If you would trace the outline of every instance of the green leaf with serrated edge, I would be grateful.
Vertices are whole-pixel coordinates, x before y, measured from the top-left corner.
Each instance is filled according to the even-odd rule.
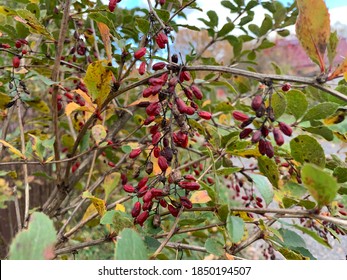
[[[316,127],[310,127],[304,128],[304,130],[313,134],[319,135],[321,136],[328,141],[332,141],[334,139],[334,135],[332,130],[325,126],[318,126]]]
[[[170,18],[170,14],[167,10],[159,9],[155,9],[156,12],[158,16],[163,22],[167,22]]]
[[[334,170],[333,175],[337,178],[337,182],[340,183],[342,183],[347,182],[347,167],[336,167]]]
[[[331,249],[332,248],[330,244],[325,240],[322,238],[315,232],[307,228],[298,225],[294,225],[292,226],[299,230],[313,238],[316,241],[320,244]]]
[[[142,18],[137,18],[135,19],[136,23],[136,26],[140,32],[144,33],[142,34],[147,34],[149,32],[150,28],[150,23],[149,21]]]
[[[241,170],[243,168],[237,167],[229,167],[227,168],[221,168],[217,170],[216,169],[216,174],[219,175],[229,175],[237,172]]]
[[[218,31],[217,35],[218,37],[222,37],[228,35],[234,28],[234,24],[231,22],[229,22],[225,24],[224,25],[220,31]]]
[[[106,202],[109,197],[109,196],[112,192],[118,185],[120,181],[121,175],[120,173],[116,172],[115,172],[106,176],[106,177],[102,185],[103,188],[105,192],[105,200]]]
[[[262,172],[269,180],[273,186],[277,188],[278,186],[279,176],[279,172],[276,163],[271,159],[265,156],[260,156],[262,157],[258,157],[258,165],[260,172]]]
[[[298,119],[303,116],[307,109],[308,105],[308,103],[306,97],[304,93],[298,90],[290,90],[289,92],[285,94],[285,96],[287,100],[287,109],[288,113],[292,114],[296,119]]]
[[[207,252],[216,256],[222,256],[225,252],[223,244],[222,244],[216,240],[212,238],[208,238],[205,243],[204,247],[206,248]]]
[[[252,178],[253,182],[260,193],[264,200],[267,205],[271,203],[273,199],[274,196],[274,192],[272,186],[267,178],[264,176],[256,174],[247,174]]]
[[[336,111],[339,106],[338,104],[330,102],[323,102],[309,109],[304,116],[301,121],[302,122],[306,121],[319,120],[323,119],[331,115]]]
[[[140,235],[134,230],[129,228],[126,228],[122,230],[117,238],[117,242],[115,252],[115,260],[147,260],[148,258],[147,253],[147,249]]]
[[[245,225],[243,219],[240,218],[240,217],[229,215],[227,219],[227,223],[226,226],[230,239],[233,243],[237,243],[238,242],[242,239],[244,232],[244,227]]]
[[[290,142],[291,153],[294,159],[302,164],[306,162],[315,164],[324,168],[325,164],[325,154],[323,149],[317,140],[307,135],[301,135],[292,139]]]
[[[129,215],[120,211],[116,210],[110,210],[112,211],[107,211],[103,216],[100,221],[100,224],[106,225],[107,224],[111,225],[111,227],[116,234],[117,234],[122,230],[126,228],[129,228],[133,226],[133,219],[131,219]]]
[[[100,220],[100,224],[104,225],[108,224],[112,224],[113,223],[113,219],[116,212],[116,210],[109,210],[111,211],[107,211]]]
[[[334,199],[336,197],[339,186],[336,181],[331,175],[315,165],[311,164],[305,164],[301,172],[302,179],[303,183],[308,190],[312,196],[318,203],[321,206],[330,204]]]
[[[56,231],[53,224],[53,221],[49,219],[49,217],[42,213],[35,212],[31,215],[28,228],[21,231],[17,234],[12,242],[10,247],[9,258],[11,260],[41,260],[50,259],[54,258],[54,244],[56,241]]]

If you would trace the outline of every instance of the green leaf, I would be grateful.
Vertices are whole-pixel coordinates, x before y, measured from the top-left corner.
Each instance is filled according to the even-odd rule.
[[[226,227],[227,227],[228,234],[232,242],[235,243],[239,242],[242,238],[244,233],[244,227],[245,225],[243,219],[239,218],[241,217],[233,216],[229,215],[227,221]]]
[[[286,109],[287,103],[286,104],[286,99],[278,94],[274,94],[272,97],[271,104],[273,108],[275,117],[277,119],[279,119],[280,116],[282,116]]]
[[[127,146],[122,146],[121,149],[124,153],[129,153],[133,150],[132,149],[129,145],[125,145]]]
[[[170,18],[170,14],[167,10],[159,9],[155,9],[156,12],[158,16],[163,22],[167,22]]]
[[[248,174],[252,179],[255,185],[263,198],[267,205],[271,203],[273,199],[274,195],[274,192],[272,186],[269,182],[267,178],[261,175],[255,174]]]
[[[327,49],[329,64],[332,65],[335,57],[337,53],[337,48],[339,41],[339,40],[336,29],[335,31],[330,33],[329,41],[328,44]]]
[[[211,25],[209,26],[213,27],[217,27],[218,25],[218,16],[216,12],[212,10],[211,10],[207,12],[207,16],[209,17],[210,23]]]
[[[199,29],[198,27],[186,24],[175,24],[175,25],[173,24],[172,26],[182,27],[195,31],[200,31],[200,27]]]
[[[142,18],[137,17],[135,21],[136,21],[136,26],[140,32],[144,33],[142,34],[147,34],[149,32],[150,28],[150,23],[149,21]]]
[[[224,246],[219,242],[216,239],[212,238],[208,238],[206,241],[204,246],[209,253],[214,255],[217,256],[221,256],[225,253]]]
[[[147,249],[140,235],[136,231],[132,229],[126,228],[120,232],[120,234],[117,239],[115,254],[115,260],[148,260],[147,253]]]
[[[109,197],[109,196],[112,192],[118,185],[120,181],[121,175],[119,172],[115,172],[106,176],[106,177],[102,185],[103,188],[105,192],[105,200],[106,202]]]
[[[265,156],[260,156],[262,157],[258,157],[258,164],[260,172],[262,172],[269,180],[274,187],[278,188],[279,174],[279,172],[276,163],[271,159]]]
[[[270,16],[271,15],[265,14],[265,17],[263,21],[259,30],[259,36],[264,36],[267,32],[271,30],[273,26],[272,19]]]
[[[325,126],[319,126],[315,127],[309,127],[305,128],[305,131],[309,132],[313,134],[316,134],[321,136],[328,141],[332,141],[334,139],[334,135],[332,130]]]
[[[107,211],[103,216],[100,221],[101,222],[99,223],[104,225],[108,224],[112,225],[112,228],[117,235],[122,229],[129,228],[133,226],[133,221],[134,220],[130,219],[129,215],[120,211],[116,210],[110,210],[112,211]]]
[[[303,184],[304,184],[312,196],[318,203],[321,206],[330,204],[333,201],[337,194],[339,187],[335,179],[331,175],[320,168],[312,164],[305,164],[301,172]]]
[[[292,114],[296,119],[298,119],[303,116],[303,115],[306,111],[308,106],[308,103],[306,97],[304,93],[298,90],[291,90],[284,96],[286,96],[287,102],[287,109],[288,113]]]
[[[306,244],[303,238],[297,233],[288,229],[284,229],[283,228],[279,229],[279,231],[281,234],[283,238],[283,242],[285,246],[290,247],[306,247]]]
[[[315,232],[307,228],[298,225],[294,225],[292,226],[299,230],[313,238],[316,241],[320,244],[331,249],[332,248],[330,244],[326,240],[322,238]]]
[[[317,140],[307,135],[301,135],[292,139],[290,142],[291,153],[294,159],[302,164],[306,162],[315,164],[321,167],[325,167],[325,154],[323,149]]]
[[[222,37],[228,35],[234,28],[235,27],[233,23],[231,22],[229,22],[225,24],[224,25],[220,31],[218,31],[217,35],[218,37]]]
[[[260,30],[259,31],[259,26],[255,24],[249,24],[248,28],[254,35],[259,36]]]
[[[28,229],[24,229],[16,235],[10,247],[10,251],[9,255],[11,260],[37,260],[52,259],[54,256],[54,244],[56,241],[56,231],[53,224],[53,221],[49,219],[49,217],[44,214],[39,212],[36,212],[31,215]]]
[[[336,111],[339,106],[338,104],[330,102],[323,102],[309,109],[302,119],[301,122],[308,121],[316,120],[320,120],[325,118],[331,115]]]
[[[296,252],[287,248],[283,248],[283,247],[277,250],[286,258],[284,259],[291,260],[303,260],[307,259],[307,258]]]
[[[108,224],[112,224],[113,223],[113,219],[116,212],[116,210],[109,210],[111,211],[107,211],[100,220],[100,224],[104,225]]]
[[[237,172],[241,170],[243,168],[237,167],[229,167],[227,168],[221,168],[217,170],[216,169],[216,174],[219,175],[229,175]]]
[[[340,183],[342,183],[347,182],[347,167],[336,167],[334,170],[333,175],[337,178],[337,182]]]

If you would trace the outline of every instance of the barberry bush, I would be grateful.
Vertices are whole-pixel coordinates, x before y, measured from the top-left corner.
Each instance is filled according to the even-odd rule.
[[[347,233],[347,164],[343,153],[332,154],[329,148],[331,142],[342,148],[346,141],[347,59],[337,66],[334,62],[338,40],[336,33],[331,31],[328,11],[323,0],[298,0],[288,7],[277,1],[221,1],[222,6],[230,13],[227,19],[219,18],[217,12],[210,10],[204,15],[196,0],[148,0],[145,7],[128,9],[126,1],[20,0],[0,7],[0,131],[1,223],[9,226],[9,238],[2,237],[5,248],[1,256],[13,259],[70,259],[74,258],[155,259],[217,259],[258,258],[315,259],[302,237],[302,233],[314,239],[319,246],[331,247],[330,238],[338,239]],[[295,24],[297,37],[311,60],[318,65],[316,72],[302,76],[288,76],[275,64],[273,73],[257,72],[257,57],[276,44],[269,38],[289,36],[288,28]],[[175,41],[183,33],[209,36],[199,49],[192,41],[182,48]],[[202,28],[182,23],[192,11],[203,14],[200,19]],[[227,61],[208,54],[213,50],[230,57],[221,46],[226,45],[232,50],[231,58]],[[247,249],[256,241],[260,241],[263,255],[250,256]],[[261,25],[254,24],[255,11],[265,10]],[[7,229],[1,224],[3,237]]]

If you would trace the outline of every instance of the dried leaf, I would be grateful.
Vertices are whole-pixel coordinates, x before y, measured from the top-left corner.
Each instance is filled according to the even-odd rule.
[[[23,159],[26,159],[25,155],[24,155],[17,149],[10,144],[3,140],[0,140],[0,143],[4,145],[3,146],[7,147],[10,151],[11,152],[20,157]]]
[[[346,77],[347,73],[347,58],[345,58],[345,60],[339,64],[337,68],[334,71],[328,78],[328,80],[331,80],[343,75]]]
[[[299,12],[296,24],[296,33],[299,40],[311,60],[320,66],[321,72],[325,71],[324,59],[324,55],[326,50],[328,41],[330,36],[330,16],[324,0],[297,0],[297,4]]]
[[[96,143],[97,144],[98,144],[103,140],[104,140],[107,134],[106,129],[104,126],[99,124],[92,127],[92,135]]]

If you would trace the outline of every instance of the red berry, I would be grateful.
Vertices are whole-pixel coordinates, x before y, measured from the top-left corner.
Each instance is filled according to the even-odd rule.
[[[251,141],[252,143],[256,143],[259,142],[260,138],[261,138],[261,134],[262,134],[260,130],[256,130],[258,131],[255,131],[252,137]]]
[[[125,185],[126,184],[128,180],[125,174],[123,172],[121,175],[121,181],[122,185]]]
[[[169,204],[168,207],[168,209],[172,216],[177,217],[179,212],[179,209],[175,208],[173,205]]]
[[[266,143],[267,141],[263,139],[260,139],[258,146],[258,151],[259,149],[260,154],[265,155],[266,153]]]
[[[161,110],[160,103],[158,102],[154,102],[152,103],[146,108],[146,112],[148,116],[155,116],[159,115]]]
[[[159,156],[158,159],[158,164],[160,168],[163,172],[165,172],[169,166],[167,161],[165,157],[161,156]]]
[[[0,43],[0,48],[2,48],[7,49],[12,47],[8,44]]]
[[[152,65],[152,70],[156,71],[158,70],[162,70],[166,65],[167,64],[163,62],[159,62]]]
[[[193,99],[193,95],[192,91],[186,88],[183,89],[183,90],[187,98],[191,100]]]
[[[244,122],[249,120],[250,119],[249,116],[248,116],[245,114],[239,111],[233,111],[232,116],[233,114],[234,119],[236,119],[236,120]]]
[[[176,133],[173,133],[173,140],[176,145],[181,147],[186,148],[188,145],[188,138],[187,134],[184,133],[180,131]]]
[[[15,47],[17,48],[21,48],[22,44],[18,39],[15,43]]]
[[[124,185],[123,186],[124,191],[128,192],[129,193],[134,193],[135,192],[135,188],[133,186],[126,184]]]
[[[282,90],[282,91],[286,92],[290,90],[291,89],[291,85],[289,83],[285,83],[284,85],[283,83]]]
[[[109,7],[110,12],[114,12],[115,9],[117,4],[117,0],[110,0],[109,3],[108,7]]]
[[[160,0],[159,2],[162,7],[165,3],[167,1],[165,0]]]
[[[138,192],[138,197],[142,197],[146,194],[148,190],[148,186],[144,185],[146,186],[141,187],[139,191]]]
[[[176,102],[177,108],[180,113],[185,114],[185,113],[187,106],[185,102],[180,98],[176,98],[175,100]]]
[[[283,133],[284,134],[287,136],[291,136],[292,134],[292,129],[288,124],[281,122],[279,122],[279,127],[280,129]]]
[[[161,138],[161,134],[159,131],[155,133],[152,137],[152,144],[154,145],[158,144]]]
[[[212,118],[212,114],[210,112],[204,111],[199,111],[198,114],[202,119],[209,120]]]
[[[167,207],[167,201],[166,203],[165,199],[160,199],[159,202],[162,207],[165,208]]]
[[[147,191],[143,197],[143,201],[146,202],[152,201],[153,197],[152,192],[151,191]]]
[[[113,167],[117,166],[114,164],[116,163],[111,162],[108,162],[108,166]]]
[[[193,115],[195,113],[195,109],[192,107],[187,106],[185,109],[185,112],[184,113],[188,115]]]
[[[138,149],[134,149],[130,152],[129,157],[130,158],[134,159],[134,158],[138,157],[141,153],[142,152],[140,148],[136,148]]]
[[[193,205],[192,203],[187,197],[183,196],[181,197],[180,198],[180,202],[183,207],[187,209],[191,209]]]
[[[154,121],[155,120],[155,116],[150,116],[146,118],[144,122],[144,125],[148,125]]]
[[[139,187],[140,189],[146,185],[148,181],[148,177],[144,177],[139,181],[138,185],[138,189]]]
[[[157,197],[165,195],[164,194],[164,193],[163,189],[161,189],[153,188],[152,190],[151,188],[151,192],[153,196],[153,197]]]
[[[194,190],[198,190],[200,187],[200,185],[196,182],[192,182],[182,181],[178,184],[181,188],[192,191]]]
[[[201,100],[203,97],[203,95],[201,91],[196,85],[193,85],[190,87],[195,97],[199,100]]]
[[[148,202],[144,202],[142,206],[142,210],[145,211],[149,210],[151,209],[153,205],[153,201],[146,201]]]
[[[134,55],[135,59],[139,60],[141,58],[146,54],[146,49],[147,48],[143,47],[139,49],[134,53]]]
[[[215,183],[214,179],[210,177],[208,177],[207,180],[208,183],[212,185],[213,184]]]
[[[189,174],[188,174],[184,176],[184,180],[185,179],[189,181],[196,181],[196,179],[193,175]]]
[[[162,49],[166,47],[165,46],[168,42],[168,37],[162,32],[158,34],[156,38],[156,42],[158,46]]]
[[[138,216],[140,214],[141,210],[141,203],[139,202],[135,202],[135,203],[131,212],[132,217],[134,217],[134,218]]]
[[[257,111],[261,106],[263,102],[262,96],[260,95],[256,95],[252,100],[251,106],[254,111]]]
[[[278,146],[280,146],[284,144],[284,138],[280,130],[281,129],[275,128],[273,130],[273,134],[275,141]]]
[[[270,158],[272,158],[274,155],[274,150],[272,145],[271,142],[267,141],[266,142],[266,147],[265,145],[266,155]]]
[[[12,62],[14,68],[18,68],[20,65],[20,58],[18,56],[14,56]]]
[[[160,154],[160,148],[159,147],[155,147],[153,150],[153,153],[154,157],[158,158]]]
[[[182,71],[179,76],[179,78],[180,82],[187,81],[189,81],[191,78],[190,73],[186,71]]]
[[[146,212],[143,212],[139,215],[137,217],[135,221],[135,223],[140,224],[138,225],[143,226],[143,223],[147,220],[149,216],[149,212],[148,211],[144,211]]]
[[[144,74],[146,71],[146,62],[143,61],[143,63],[142,61],[139,67],[138,72],[140,75],[144,75]]]
[[[240,132],[240,136],[239,134],[240,139],[244,139],[248,137],[253,131],[253,129],[249,128],[245,128],[244,130]]]

